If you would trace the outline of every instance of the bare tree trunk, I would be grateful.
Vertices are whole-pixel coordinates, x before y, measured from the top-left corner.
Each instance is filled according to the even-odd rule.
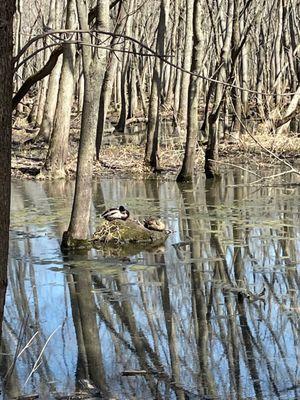
[[[196,149],[197,137],[199,130],[198,112],[199,100],[199,80],[195,75],[190,77],[188,96],[187,133],[184,158],[180,173],[177,178],[177,181],[191,181],[193,177],[194,167],[194,162]],[[193,73],[199,73],[201,66],[202,59],[201,54],[201,4],[200,0],[194,0],[192,13],[193,17],[193,38],[192,49],[193,47],[192,64],[191,69]]]
[[[125,132],[126,123],[128,112],[128,72],[130,68],[131,62],[131,55],[127,51],[131,48],[131,44],[129,44],[125,40],[123,48],[124,52],[122,61],[121,78],[120,82],[121,86],[120,88],[121,104],[121,109],[119,119],[115,129],[120,132]],[[136,1],[129,2],[130,8],[129,7],[125,33],[127,35],[132,35],[132,26],[133,22],[132,9]]]
[[[120,90],[121,98],[121,109],[120,113],[119,120],[115,128],[117,132],[124,132],[125,130],[127,115],[128,111],[128,83],[127,76],[130,63],[130,59],[128,54],[124,53],[123,58],[120,84],[121,82],[121,92]]]
[[[282,91],[282,77],[281,73],[282,67],[282,58],[283,26],[283,0],[278,0],[277,11],[277,30],[275,39],[274,54],[275,76],[275,89],[276,95],[275,99],[276,105],[280,105],[282,99],[280,95],[279,95]]]
[[[0,4],[0,91],[1,95],[0,100],[0,128],[1,136],[0,159],[1,166],[0,171],[0,230],[0,343],[1,341],[2,325],[7,283],[7,267],[9,238],[10,206],[10,196],[11,188],[10,184],[11,176],[11,143],[12,121],[12,101],[13,87],[12,83],[13,75],[12,67],[13,45],[13,16],[15,9],[15,0],[2,0]]]
[[[219,167],[218,163],[213,161],[218,161],[219,153],[218,151],[219,147],[219,116],[225,89],[223,85],[219,83],[216,84],[214,99],[214,106],[208,118],[209,129],[208,136],[208,142],[205,154],[205,173],[207,178],[219,177]],[[233,24],[234,2],[229,0],[226,15],[226,30],[224,42],[220,58],[220,64],[218,76],[218,80],[225,82],[227,77],[231,51],[231,45],[233,29]]]
[[[96,145],[96,156],[99,160],[99,155],[102,143],[106,118],[107,113],[111,98],[112,92],[113,84],[116,79],[116,74],[117,66],[119,62],[118,58],[115,53],[111,51],[108,59],[104,77],[101,91],[99,107],[99,116],[97,128]],[[127,23],[126,12],[122,3],[121,2],[120,9],[118,14],[115,32],[120,34],[124,29],[125,24]],[[115,46],[118,40],[116,36],[111,40],[111,49]]]
[[[87,44],[91,44],[91,37],[86,32],[83,36],[83,42],[88,45],[82,47],[83,68],[85,87],[80,139],[76,179],[75,192],[71,218],[68,232],[64,234],[62,246],[68,247],[70,243],[69,239],[86,239],[88,235],[88,226],[90,211],[93,164],[93,158],[96,135],[97,123],[97,118],[99,106],[100,92],[106,60],[106,51],[103,49],[93,49]],[[108,30],[109,26],[109,0],[97,0],[97,6],[96,29]],[[83,0],[77,0],[77,8],[81,30],[88,30],[88,20],[87,11]]]
[[[194,14],[193,16],[195,6],[193,1],[186,0],[186,12],[185,35],[185,40],[183,58],[183,68],[189,71],[191,68],[193,49],[193,26],[195,27],[193,20],[194,20]],[[179,119],[185,127],[187,122],[188,104],[188,95],[189,89],[190,75],[185,73],[181,74],[181,86],[179,107],[178,111],[178,115]]]
[[[23,16],[23,0],[17,0],[16,3],[16,11],[14,17],[14,24],[13,28],[14,36],[14,56],[18,54],[20,50],[23,46],[23,37],[21,33],[22,22]],[[22,79],[21,79],[24,67],[23,65],[18,71],[18,73],[15,78],[14,81],[14,92],[16,92],[21,87],[22,83]],[[21,113],[23,112],[23,104],[19,103],[17,107],[17,111]]]
[[[148,120],[146,149],[145,154],[145,161],[154,171],[158,171],[160,169],[159,158],[159,147],[160,125],[161,124],[160,117],[161,91],[161,83],[163,62],[156,57],[154,64],[151,89],[149,104]],[[169,14],[169,8],[170,0],[161,0],[160,7],[160,14],[158,28],[156,47],[158,53],[163,57],[165,46],[165,36],[167,29]]]
[[[41,123],[40,130],[36,138],[36,140],[42,139],[48,142],[52,133],[54,117],[56,108],[58,91],[59,85],[59,80],[61,69],[61,64],[60,57],[52,71],[49,78],[46,98],[42,121]],[[51,0],[50,10],[49,13],[49,17],[47,25],[53,29],[59,29],[60,27],[58,22],[60,19],[56,12],[57,8],[56,3],[59,0]]]
[[[136,61],[132,58],[130,68],[128,72],[128,110],[127,119],[132,118],[133,118],[137,109],[137,80]]]
[[[232,101],[234,110],[233,111],[233,120],[232,125],[231,140],[238,141],[240,133],[241,127],[242,112],[241,91],[235,88],[232,88]],[[232,43],[232,53],[237,52],[240,44],[240,19],[239,17],[240,13],[239,4],[239,0],[233,0],[234,2],[233,26]],[[237,86],[240,86],[240,70],[241,69],[237,68],[237,70],[233,72],[235,79],[234,81]],[[241,67],[241,63],[238,63],[238,67]],[[235,58],[234,54],[232,58]]]
[[[61,56],[58,60],[56,65],[52,71],[50,75],[48,83],[48,87],[44,110],[43,117],[41,125],[40,130],[35,140],[37,141],[41,139],[46,140],[44,141],[49,142],[50,138],[53,128],[53,124],[57,102],[60,76],[62,65],[61,60]]]
[[[59,87],[58,97],[53,130],[46,160],[44,168],[44,172],[49,174],[54,178],[63,178],[65,175],[65,164],[68,153],[68,142],[70,127],[71,113],[74,89],[75,50],[75,44],[64,43],[63,58],[63,62]],[[75,0],[68,0],[67,8],[66,29],[74,29],[76,26],[76,9]]]
[[[41,81],[40,85],[40,89],[38,102],[38,106],[36,118],[35,122],[36,126],[40,126],[41,125],[43,116],[46,99],[47,88],[48,86],[48,81],[49,77],[47,76]]]

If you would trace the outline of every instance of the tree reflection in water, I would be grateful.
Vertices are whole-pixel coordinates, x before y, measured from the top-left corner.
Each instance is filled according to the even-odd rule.
[[[298,368],[299,358],[299,203],[300,193],[298,188],[292,193],[283,188],[263,188],[247,185],[246,178],[229,171],[219,183],[204,184],[201,179],[196,185],[181,185],[171,182],[112,180],[95,181],[93,213],[90,224],[92,232],[104,207],[124,203],[138,216],[160,214],[173,231],[164,248],[152,253],[142,253],[126,258],[101,258],[94,250],[88,254],[63,256],[60,251],[59,240],[68,222],[73,188],[71,184],[20,182],[13,184],[13,205],[10,250],[9,282],[4,321],[1,370],[4,394],[9,399],[25,393],[39,393],[41,398],[53,398],[69,394],[87,393],[87,397],[157,399],[224,399],[267,398],[290,399],[300,397]],[[36,370],[32,373],[33,365],[40,359]]]

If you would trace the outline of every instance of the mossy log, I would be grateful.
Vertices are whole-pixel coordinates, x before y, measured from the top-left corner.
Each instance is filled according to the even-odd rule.
[[[135,244],[154,244],[158,245],[163,243],[167,239],[169,232],[165,230],[166,231],[158,231],[150,230],[144,227],[140,222],[129,219],[125,221],[121,220],[105,221],[98,227],[92,238],[93,245],[110,244],[120,244],[120,245],[137,243]]]

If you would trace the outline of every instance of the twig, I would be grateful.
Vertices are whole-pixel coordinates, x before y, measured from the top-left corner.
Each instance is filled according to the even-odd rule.
[[[254,175],[260,178],[261,179],[265,179],[255,172],[240,166],[235,164],[221,161],[211,160],[212,161],[215,163],[217,163],[230,166],[241,169],[242,170],[249,173]]]
[[[13,60],[15,62],[19,60],[20,58],[32,44],[38,40],[54,34],[73,33],[87,33],[91,35],[96,33],[115,37],[119,37],[137,44],[147,51],[151,54],[154,55],[160,59],[166,64],[170,66],[175,68],[180,71],[207,81],[216,83],[224,86],[233,88],[250,93],[269,97],[274,95],[274,93],[263,92],[259,92],[255,90],[249,89],[236,85],[205,76],[202,74],[192,72],[181,67],[171,62],[151,48],[135,38],[127,35],[101,30],[84,30],[62,29],[60,30],[52,30],[36,36],[27,42],[26,44],[20,51]],[[289,92],[285,93],[276,93],[277,96],[287,96],[294,95],[296,92]]]
[[[41,364],[41,361],[40,361],[47,346],[47,345],[51,339],[54,334],[56,333],[59,328],[61,328],[61,325],[57,327],[51,334],[44,345],[31,371],[24,384],[24,386],[27,384],[30,378],[34,372],[38,369]]]
[[[294,173],[298,175],[300,175],[300,171],[299,171],[292,166],[289,162],[285,160],[280,158],[277,154],[273,152],[260,143],[252,134],[237,114],[232,101],[231,101],[233,109],[235,113],[235,115],[238,120],[243,128],[255,143],[265,151],[281,163],[285,165],[290,168],[290,170],[283,173],[277,174],[271,176],[263,177],[259,180],[263,180],[282,175],[289,173]],[[254,183],[258,182],[256,181],[257,182],[252,182]]]

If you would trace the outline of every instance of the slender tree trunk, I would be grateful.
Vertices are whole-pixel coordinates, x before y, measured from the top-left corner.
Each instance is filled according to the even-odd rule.
[[[35,140],[37,141],[41,139],[46,140],[44,141],[49,142],[50,138],[53,128],[53,124],[57,102],[60,76],[62,64],[61,61],[61,56],[58,60],[56,65],[52,71],[49,78],[46,98],[44,110],[43,117],[41,125],[40,130]]]
[[[233,111],[233,120],[232,125],[231,140],[238,141],[240,133],[241,127],[242,110],[241,93],[240,89],[232,88],[232,101],[234,110]],[[233,0],[234,2],[233,26],[232,43],[232,53],[237,53],[240,42],[240,20],[239,16],[240,12],[239,5],[239,0]],[[233,72],[235,79],[234,81],[237,86],[240,86],[240,70],[241,64],[237,62],[237,69]],[[232,58],[235,58],[234,54]]]
[[[52,71],[49,78],[46,98],[42,121],[41,123],[40,130],[36,138],[36,140],[42,139],[49,143],[50,136],[52,132],[53,126],[54,117],[56,108],[58,91],[59,85],[59,80],[61,69],[61,64],[60,57]],[[60,19],[56,12],[57,8],[56,2],[60,0],[51,0],[50,6],[49,17],[47,25],[53,29],[59,29],[60,27],[58,22]],[[48,52],[50,56],[50,51],[48,51]]]
[[[107,113],[111,99],[113,84],[116,79],[116,74],[117,66],[119,62],[118,58],[112,50],[109,55],[102,86],[100,98],[99,109],[99,117],[97,126],[96,147],[96,156],[98,160],[99,158],[102,142],[106,118]],[[119,13],[117,19],[117,25],[115,29],[116,33],[121,33],[124,29],[125,24],[127,23],[126,12],[122,3],[121,2]],[[117,37],[113,37],[111,44],[112,49],[116,44],[118,39]]]
[[[180,173],[177,178],[177,181],[191,181],[193,177],[194,167],[194,162],[196,149],[197,137],[199,130],[198,114],[199,98],[199,79],[195,76],[191,76],[190,78],[188,94],[188,106],[187,134],[184,158]],[[193,8],[192,12],[193,16],[193,39],[192,48],[193,46],[192,65],[191,70],[195,73],[199,73],[201,66],[202,57],[201,46],[201,4],[200,0],[194,0]]]
[[[46,95],[47,91],[49,77],[47,76],[41,81],[40,86],[40,90],[39,95],[37,112],[36,116],[35,125],[39,127],[41,125],[43,116],[46,99]],[[45,57],[44,60],[46,59]]]
[[[119,120],[116,126],[116,131],[123,132],[125,131],[126,123],[128,112],[128,72],[130,68],[131,62],[131,55],[125,52],[131,49],[131,45],[125,41],[123,47],[124,52],[123,56],[121,74],[121,78],[120,83],[121,85],[120,89],[121,103],[121,109],[120,113]],[[128,15],[125,32],[126,35],[132,35],[132,31],[133,19],[132,12],[135,2],[134,0],[129,2],[129,6]]]
[[[0,246],[0,342],[1,338],[3,316],[7,283],[7,264],[8,258],[10,203],[10,194],[11,188],[10,184],[11,174],[11,143],[12,121],[12,101],[13,87],[12,83],[13,75],[12,67],[13,45],[13,16],[15,9],[15,0],[0,0],[0,7],[0,91],[1,95],[0,100],[0,129],[1,135],[0,158],[1,167],[0,170]]]
[[[137,80],[136,61],[132,58],[130,68],[128,72],[128,93],[129,97],[128,102],[128,111],[127,118],[133,118],[137,109]]]
[[[128,54],[124,53],[122,65],[121,76],[121,92],[120,90],[121,98],[121,109],[120,113],[119,120],[115,128],[117,132],[123,132],[125,131],[128,109],[128,82],[127,77],[128,71],[130,64],[130,58]]]
[[[193,25],[195,28],[194,21],[194,11],[195,6],[193,1],[186,0],[186,13],[185,36],[185,40],[183,58],[183,68],[189,71],[191,68],[193,49]],[[190,76],[189,74],[183,73],[181,76],[181,87],[179,107],[178,111],[178,115],[179,119],[185,127],[187,122],[188,104],[189,100],[188,99]]]
[[[205,173],[207,178],[219,177],[219,166],[217,162],[219,157],[219,117],[224,96],[224,91],[227,89],[221,84],[217,83],[216,86],[214,98],[214,106],[208,118],[209,131],[208,134],[208,142],[205,154]],[[218,80],[225,82],[227,78],[231,52],[231,47],[233,28],[234,1],[228,1],[228,5],[226,15],[226,30],[224,42],[220,58],[220,65],[219,69]]]
[[[146,149],[145,154],[145,163],[149,165],[154,171],[159,171],[160,167],[159,158],[159,147],[160,125],[161,124],[160,117],[161,91],[161,83],[163,62],[156,57],[154,64],[150,97],[149,104],[148,120]],[[158,28],[156,48],[158,53],[162,56],[164,55],[165,43],[165,36],[167,29],[169,14],[169,8],[170,0],[161,0],[160,7],[160,14]]]

